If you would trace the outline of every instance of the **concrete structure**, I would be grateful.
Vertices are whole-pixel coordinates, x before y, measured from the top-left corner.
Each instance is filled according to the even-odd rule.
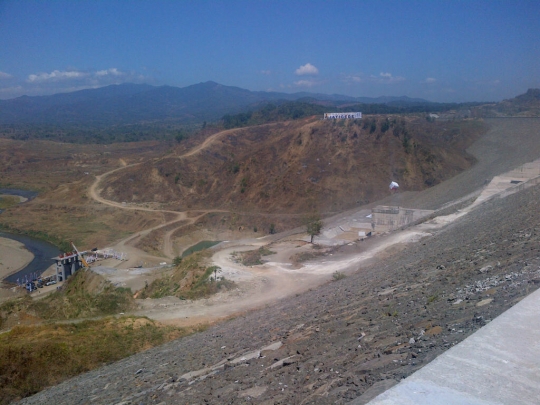
[[[79,255],[75,252],[72,252],[68,254],[61,255],[52,259],[56,261],[56,281],[65,281],[68,277],[72,275],[78,270],[83,267],[81,259]]]
[[[490,181],[489,181],[475,201],[468,209],[471,209],[493,198],[503,198],[506,196],[525,189],[540,183],[540,159],[527,163],[515,169],[495,177]]]
[[[371,222],[372,230],[377,233],[391,231],[412,223],[435,212],[431,210],[410,209],[394,206],[378,206],[372,209],[372,215]]]
[[[367,403],[370,405],[540,405],[540,317],[538,313],[540,306],[540,290],[537,290],[466,339],[441,355],[433,361],[392,388]],[[366,404],[359,398],[349,403],[353,405]]]
[[[362,117],[362,113],[360,112],[348,112],[346,113],[324,113],[324,119],[361,119]]]

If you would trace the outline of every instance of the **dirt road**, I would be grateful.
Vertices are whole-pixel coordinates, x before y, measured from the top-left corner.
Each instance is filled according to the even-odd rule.
[[[286,261],[294,249],[305,249],[309,245],[290,232],[280,241],[280,234],[268,238],[229,242],[213,258],[240,286],[237,295],[220,295],[201,302],[154,301],[146,310],[154,316],[181,324],[196,319],[203,322],[225,317],[252,304],[264,308],[235,316],[231,321],[220,323],[201,333],[175,341],[75,378],[23,400],[24,404],[122,403],[175,404],[330,404],[363,403],[431,361],[439,354],[461,341],[540,286],[540,218],[538,214],[539,186],[522,189],[518,192],[484,202],[391,235],[341,247],[295,270]],[[485,180],[540,157],[540,119],[522,120],[507,120],[479,141],[477,168],[424,193],[404,194],[402,201],[417,201],[421,208],[436,208],[484,188]],[[234,250],[251,249],[271,242],[274,253],[265,265],[251,268],[241,266],[230,259]],[[328,283],[301,294],[291,292],[289,283],[308,288],[310,282],[324,282],[337,269],[348,273],[345,279]],[[330,225],[335,226],[340,220],[338,215]],[[273,297],[274,301],[264,303],[265,297]]]
[[[443,228],[472,211],[472,208],[433,220],[429,222],[362,243],[354,243],[347,249],[348,253],[334,256],[330,253],[322,258],[304,263],[300,269],[294,269],[290,259],[296,253],[305,251],[305,235],[301,233],[295,235],[290,232],[265,238],[230,242],[213,256],[212,261],[223,269],[223,276],[238,283],[239,288],[234,291],[219,294],[209,299],[191,302],[184,301],[171,297],[159,300],[146,300],[141,303],[142,309],[136,314],[145,315],[161,321],[184,325],[202,323],[225,318],[234,314],[273,303],[284,297],[300,293],[332,279],[334,272],[348,273],[368,264],[392,251],[403,249],[405,245],[436,234]],[[467,173],[460,175],[461,179],[452,179],[442,192],[438,186],[425,192],[424,206],[432,206],[435,202],[451,204],[449,200],[441,201],[441,196],[451,195],[460,201],[471,196],[478,196],[485,185],[477,179],[489,173],[500,173],[500,156],[506,153],[504,147],[508,142],[501,128],[496,127],[480,140],[471,149],[476,152],[479,163]],[[152,228],[144,230],[119,242],[114,248],[128,253],[131,261],[124,266],[132,266],[143,261],[157,261],[163,258],[149,255],[134,246],[139,240],[153,231],[183,221],[192,224],[205,212],[198,210],[200,216],[194,217],[188,212],[176,212],[121,204],[103,199],[98,192],[100,182],[108,175],[124,168],[119,168],[98,177],[90,189],[90,195],[97,201],[122,209],[156,211],[175,215],[173,219]],[[265,265],[249,268],[234,262],[230,254],[235,251],[250,250],[266,245],[277,252],[267,258]],[[170,237],[178,228],[172,227],[165,232],[162,251],[169,259],[175,256]],[[213,135],[194,149],[179,157],[189,156],[199,152],[216,140],[232,131],[228,130]],[[523,125],[522,131],[517,134],[517,138],[528,138],[529,122],[517,121],[511,123],[503,122],[503,129]],[[349,217],[356,212],[348,212],[328,219],[325,226],[336,228],[345,217]],[[404,196],[403,201],[421,201],[422,192]],[[525,163],[521,154],[513,150],[513,163]],[[464,185],[470,181],[481,184],[476,190]],[[498,146],[489,148],[488,153],[484,153],[490,142]],[[523,146],[535,150],[530,141]],[[362,218],[366,212],[359,210]],[[517,147],[514,140],[511,147]],[[507,161],[504,167],[510,167]],[[439,192],[433,192],[438,187]]]
[[[490,321],[540,285],[540,219],[538,212],[540,188],[536,186],[502,198],[491,200],[445,226],[428,230],[434,235],[422,239],[420,243],[407,244],[401,251],[384,251],[384,258],[369,265],[362,265],[344,279],[326,284],[305,293],[283,299],[264,308],[216,325],[201,333],[163,345],[75,378],[23,400],[22,404],[116,404],[120,403],[175,404],[333,404],[362,403],[416,371]],[[331,258],[341,262],[340,256],[355,255],[358,246],[345,245]]]
[[[121,167],[112,170],[97,176],[88,191],[89,197],[99,203],[120,209],[135,211],[158,212],[173,215],[172,219],[151,228],[143,230],[120,241],[113,248],[116,250],[128,253],[130,260],[122,266],[132,266],[146,259],[158,260],[163,257],[150,255],[134,246],[144,237],[154,231],[172,225],[178,222],[183,222],[178,227],[172,228],[165,233],[161,251],[166,258],[172,259],[179,254],[173,248],[171,237],[179,228],[187,226],[194,223],[204,215],[211,212],[227,212],[223,210],[197,210],[199,215],[190,215],[189,211],[182,212],[145,207],[144,206],[125,203],[120,203],[103,198],[100,194],[100,187],[103,181],[109,176],[114,173],[142,164],[143,162],[127,165],[125,161],[121,160]],[[238,128],[219,132],[210,136],[202,143],[193,149],[178,157],[180,159],[196,154],[205,148],[211,145],[222,137],[239,130]]]

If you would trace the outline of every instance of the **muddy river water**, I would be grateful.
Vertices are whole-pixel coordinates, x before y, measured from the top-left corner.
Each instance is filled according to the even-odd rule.
[[[24,244],[27,250],[31,252],[34,256],[33,260],[24,268],[15,273],[8,276],[4,280],[9,282],[16,283],[18,279],[23,279],[25,275],[29,275],[34,273],[41,274],[54,263],[51,259],[61,253],[59,249],[50,243],[34,238],[28,236],[15,234],[4,232],[0,232],[0,237],[12,239]],[[16,195],[31,199],[37,195],[37,192],[25,190],[0,188],[0,194]]]

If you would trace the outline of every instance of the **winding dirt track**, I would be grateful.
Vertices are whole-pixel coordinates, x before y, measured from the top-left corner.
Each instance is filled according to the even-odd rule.
[[[175,211],[143,207],[135,205],[128,205],[105,199],[100,194],[100,185],[104,179],[116,172],[143,164],[143,162],[127,165],[123,159],[119,159],[122,166],[97,176],[94,182],[90,187],[88,191],[89,197],[99,203],[120,209],[136,211],[155,212],[166,213],[174,215],[173,219],[148,229],[141,231],[118,242],[114,248],[126,252],[133,259],[129,262],[140,262],[147,258],[162,261],[162,257],[153,256],[135,247],[141,238],[153,231],[182,221],[182,225],[165,232],[161,253],[170,260],[177,256],[179,252],[175,252],[172,240],[172,235],[179,229],[185,227],[194,223],[203,216],[209,213],[218,212],[230,212],[226,210],[217,209],[203,210],[198,209],[195,211],[202,214],[195,216],[187,215],[192,211]],[[218,132],[206,138],[203,142],[187,152],[179,156],[171,155],[164,156],[162,159],[173,156],[180,159],[195,155],[211,145],[224,136],[238,132],[244,128],[235,128]],[[272,126],[276,125],[274,122],[263,126]],[[301,216],[301,214],[292,214],[289,216]],[[268,215],[281,215],[279,214],[265,214]]]
[[[170,297],[158,300],[145,300],[141,314],[161,321],[184,325],[189,325],[216,320],[270,303],[289,295],[301,292],[332,278],[331,273],[355,271],[359,266],[383,254],[388,247],[414,242],[434,234],[460,216],[466,214],[467,210],[460,214],[441,217],[436,221],[403,230],[382,238],[376,238],[369,243],[358,247],[352,254],[307,263],[300,269],[292,269],[289,257],[298,251],[298,241],[305,237],[301,229],[263,238],[232,241],[226,244],[212,258],[213,262],[221,267],[226,278],[238,282],[238,290],[217,295],[207,300],[187,302]],[[466,195],[477,195],[484,187],[482,180],[529,161],[540,153],[540,143],[534,141],[532,145],[526,145],[531,138],[528,128],[516,130],[516,126],[528,126],[522,121],[496,122],[492,130],[470,149],[479,161],[472,169],[446,182],[424,192],[411,194],[411,207],[429,203],[439,208],[444,203],[459,201]],[[90,196],[98,202],[121,209],[148,211],[174,214],[174,218],[161,224],[137,233],[119,242],[115,247],[140,260],[152,257],[133,246],[144,236],[155,230],[182,221],[183,225],[166,230],[162,251],[169,259],[175,256],[171,240],[173,233],[183,226],[193,223],[204,214],[218,210],[196,211],[202,214],[196,217],[189,217],[189,211],[180,212],[125,205],[102,198],[99,194],[99,185],[108,175],[134,165],[130,165],[112,170],[97,177],[89,191]],[[268,257],[271,262],[251,268],[235,263],[230,256],[233,251],[249,250],[273,242],[272,250],[278,250],[275,255]],[[224,135],[232,133],[239,129],[220,132],[209,137],[200,145],[177,158],[183,158],[198,153]],[[331,226],[339,226],[343,213],[327,220]],[[519,140],[508,146],[508,133],[513,133]],[[482,146],[490,143],[498,146],[496,151]],[[499,163],[504,156],[506,168]]]
[[[306,290],[320,284],[329,278],[329,271],[316,273],[297,271],[291,271],[289,263],[274,262],[254,268],[248,268],[233,261],[230,254],[234,251],[248,250],[267,244],[276,239],[276,235],[267,237],[237,241],[228,244],[227,248],[216,253],[213,258],[214,263],[222,268],[222,275],[239,283],[239,288],[231,292],[220,294],[209,299],[192,302],[181,301],[172,297],[155,300],[143,300],[142,309],[137,314],[145,315],[160,321],[182,325],[191,325],[203,322],[210,322],[230,316]],[[136,245],[140,240],[153,231],[181,222],[182,224],[167,230],[163,238],[162,253],[171,260],[178,254],[174,251],[172,236],[178,229],[194,223],[205,214],[212,212],[229,212],[224,210],[196,210],[199,216],[189,216],[190,211],[179,212],[124,204],[105,199],[100,194],[100,185],[108,176],[121,170],[136,166],[143,163],[127,165],[122,161],[123,166],[97,176],[94,182],[89,189],[89,196],[97,202],[119,209],[135,211],[157,212],[172,214],[173,218],[163,223],[136,233],[120,241],[114,246],[115,250],[127,253],[129,258],[128,265],[133,266],[149,261],[163,261],[162,257],[153,256],[137,248]],[[240,130],[233,129],[219,132],[211,136],[198,146],[182,155],[176,157],[181,159],[199,153],[222,137]],[[289,257],[294,248],[282,249],[277,256]]]
[[[213,212],[228,212],[223,210],[196,210],[201,213],[199,216],[188,217],[189,210],[183,212],[128,205],[105,199],[99,193],[99,188],[102,181],[110,175],[116,172],[136,166],[141,165],[143,162],[127,165],[122,161],[122,166],[97,176],[94,182],[89,189],[89,196],[97,202],[116,208],[120,209],[136,211],[157,212],[173,214],[174,218],[157,226],[141,231],[122,240],[117,243],[116,248],[124,251],[129,250],[129,256],[138,261],[145,258],[151,257],[159,259],[158,257],[152,256],[134,247],[139,240],[153,231],[173,224],[177,222],[183,221],[183,224],[169,231],[165,234],[162,252],[167,258],[171,259],[176,256],[171,239],[172,234],[180,228],[195,223],[199,218],[208,213]],[[197,146],[193,149],[178,157],[179,159],[194,155],[212,144],[221,137],[239,130],[240,129],[231,129],[216,133],[205,139],[203,143]]]

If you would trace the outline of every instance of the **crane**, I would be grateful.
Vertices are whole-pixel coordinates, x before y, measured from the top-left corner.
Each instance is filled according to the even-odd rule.
[[[89,265],[88,264],[82,255],[81,255],[76,247],[73,242],[70,242],[73,248],[77,254],[80,258],[82,263],[83,263],[84,267],[87,267],[88,269]]]

